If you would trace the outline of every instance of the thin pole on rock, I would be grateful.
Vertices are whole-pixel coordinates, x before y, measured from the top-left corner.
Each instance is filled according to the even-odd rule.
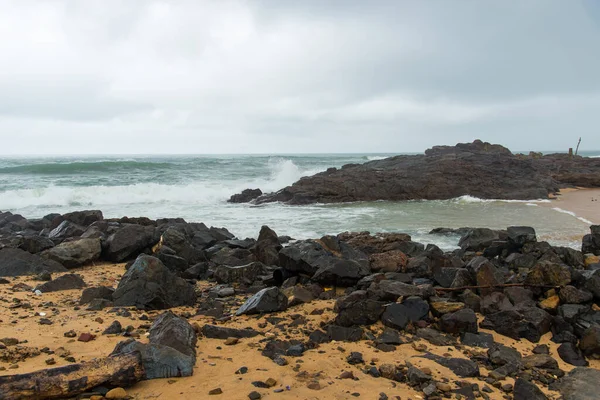
[[[576,147],[575,155],[577,155],[578,151],[581,141],[581,136],[578,141],[578,143]]]

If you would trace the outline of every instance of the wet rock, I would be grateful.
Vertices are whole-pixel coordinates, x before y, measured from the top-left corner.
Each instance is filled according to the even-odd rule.
[[[466,332],[477,333],[478,331],[476,314],[470,309],[464,309],[453,313],[443,315],[440,321],[440,327],[443,332],[456,334]]]
[[[103,252],[103,257],[112,262],[120,262],[135,258],[145,250],[154,245],[154,228],[151,226],[145,226],[133,224],[125,224],[114,233],[108,237],[105,244],[105,248]]]
[[[336,316],[335,323],[341,326],[364,325],[369,325],[377,322],[384,311],[384,303],[369,299],[368,300],[366,291],[356,291],[348,295],[340,298],[335,303],[334,311],[339,314]]]
[[[598,382],[600,382],[600,371],[592,368],[584,368],[580,367],[572,370],[565,376],[557,381],[555,384],[551,385],[551,389],[559,391],[564,400],[594,400],[598,398]]]
[[[64,272],[68,270],[65,267],[54,261],[46,259],[17,248],[0,248],[0,276],[11,276],[34,275],[46,271],[53,273],[58,272]]]
[[[481,251],[490,246],[494,242],[499,240],[506,235],[497,231],[486,228],[469,228],[460,239],[458,244],[461,249],[465,251]]]
[[[588,361],[584,357],[580,350],[576,346],[576,345],[570,342],[565,342],[560,345],[557,350],[558,354],[563,361],[567,363],[575,366],[584,367],[589,365]]]
[[[236,315],[251,314],[257,314],[262,313],[282,311],[287,308],[287,298],[283,292],[277,287],[272,287],[263,289],[251,297],[240,307],[236,313]]]
[[[245,189],[240,193],[232,195],[227,202],[234,203],[247,203],[257,198],[264,193],[259,189]]]
[[[65,274],[53,280],[37,286],[35,290],[39,290],[43,293],[52,292],[75,289],[80,289],[87,286],[83,280],[80,275],[74,274]]]
[[[41,253],[42,257],[55,261],[68,268],[74,268],[86,265],[94,261],[98,260],[101,254],[101,246],[100,239],[80,239],[74,241],[64,242]]]
[[[176,276],[165,267],[158,258],[141,254],[123,276],[113,295],[114,306],[134,306],[144,309],[163,309],[186,305],[195,305],[196,295],[193,287],[183,279]]]

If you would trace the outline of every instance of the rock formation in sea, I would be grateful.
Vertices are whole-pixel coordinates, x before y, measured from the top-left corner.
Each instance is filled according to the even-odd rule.
[[[265,194],[253,200],[258,204],[272,202],[295,204],[326,203],[385,200],[406,200],[423,199],[427,200],[448,199],[468,195],[485,199],[514,199],[527,200],[545,198],[562,188],[575,186],[600,187],[600,159],[571,156],[564,154],[541,155],[534,153],[527,155],[514,154],[503,146],[475,140],[471,143],[462,143],[455,146],[435,146],[421,155],[402,155],[360,164],[348,164],[339,169],[331,168],[314,176],[304,177],[295,183],[276,192]],[[231,198],[237,201],[252,200],[247,191]]]

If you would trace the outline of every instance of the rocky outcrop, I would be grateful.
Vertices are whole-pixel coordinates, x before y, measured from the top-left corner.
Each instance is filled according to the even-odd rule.
[[[0,250],[0,276],[15,276],[39,274],[44,271],[51,272],[63,272],[68,270],[65,267],[55,261],[43,258],[20,249],[12,248],[4,248]]]
[[[324,172],[304,178],[277,192],[264,195],[256,199],[255,203],[280,202],[292,204],[326,203],[381,200],[448,199],[467,195],[488,199],[534,199],[545,198],[562,187],[573,186],[600,187],[600,159],[567,156],[558,154],[535,157],[514,155],[506,148],[477,140],[472,143],[465,143],[454,146],[436,146],[426,151],[424,155],[403,155],[365,163],[344,165],[341,169],[331,168]]]
[[[259,189],[245,189],[240,193],[232,195],[228,201],[228,202],[233,203],[246,203],[251,201],[257,198],[263,194],[263,192]]]
[[[41,253],[41,256],[57,262],[68,268],[74,268],[86,265],[94,261],[98,260],[101,254],[101,243],[100,239],[81,239],[73,241],[64,242],[56,246]]]

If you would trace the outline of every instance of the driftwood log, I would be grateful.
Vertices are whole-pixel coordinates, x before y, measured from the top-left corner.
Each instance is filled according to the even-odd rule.
[[[7,400],[34,399],[62,399],[75,396],[100,385],[127,387],[143,379],[145,375],[140,354],[136,352],[122,355],[103,358],[84,363],[70,365],[62,367],[40,370],[35,372],[23,374],[0,376],[0,399]]]

